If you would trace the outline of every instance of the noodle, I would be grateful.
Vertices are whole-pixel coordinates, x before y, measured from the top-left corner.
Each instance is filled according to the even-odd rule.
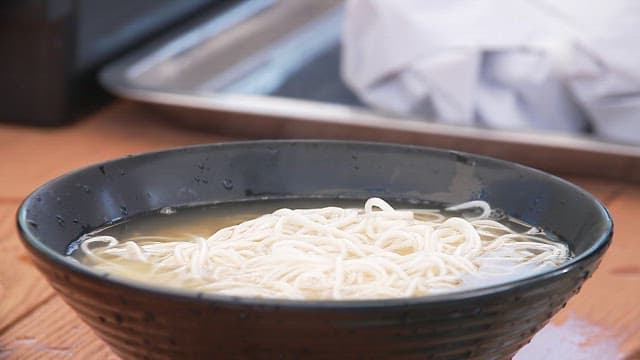
[[[239,224],[220,229],[208,238],[196,237],[182,239],[145,236],[122,242],[111,236],[100,235],[87,238],[80,245],[83,261],[102,271],[158,284],[230,295],[269,298],[306,299],[362,299],[422,296],[461,288],[472,278],[511,275],[527,266],[532,269],[557,265],[567,260],[570,254],[566,244],[545,239],[541,231],[533,228],[524,233],[518,233],[490,218],[491,208],[484,201],[472,201],[444,209],[450,211],[481,209],[481,215],[474,217],[448,217],[434,210],[396,210],[380,198],[369,198],[362,209],[349,209],[334,207],[295,210],[284,208]]]

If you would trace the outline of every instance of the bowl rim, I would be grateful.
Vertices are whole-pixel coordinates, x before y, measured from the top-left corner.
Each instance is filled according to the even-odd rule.
[[[555,175],[521,164],[488,156],[443,148],[383,142],[342,140],[284,139],[282,140],[256,140],[209,143],[175,147],[123,156],[106,161],[91,164],[63,174],[44,183],[27,195],[20,205],[16,213],[16,222],[23,245],[29,249],[32,256],[38,256],[59,267],[74,274],[113,286],[123,287],[130,291],[143,292],[149,295],[183,301],[198,301],[218,304],[282,308],[315,309],[354,309],[383,308],[414,305],[443,305],[447,303],[466,301],[492,296],[552,279],[565,274],[606,250],[612,240],[614,224],[611,216],[604,204],[589,192],[574,184]],[[139,158],[161,156],[167,153],[186,152],[206,148],[287,144],[298,143],[329,145],[333,144],[344,145],[383,147],[462,156],[469,159],[485,161],[502,166],[521,170],[546,177],[581,194],[594,204],[606,222],[604,231],[589,248],[560,266],[529,276],[490,286],[417,297],[349,300],[298,300],[275,298],[254,298],[193,291],[154,285],[107,274],[68,260],[66,256],[55,251],[43,244],[27,224],[27,205],[39,191],[75,175],[132,158]]]

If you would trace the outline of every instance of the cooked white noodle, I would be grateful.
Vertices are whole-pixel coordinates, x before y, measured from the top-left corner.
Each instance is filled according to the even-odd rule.
[[[336,207],[313,209],[280,209],[252,220],[221,229],[208,238],[193,236],[185,239],[165,238],[154,236],[136,238],[122,242],[110,236],[95,236],[82,241],[80,248],[85,257],[84,261],[103,271],[159,284],[238,296],[299,299],[365,299],[421,296],[461,288],[470,277],[508,276],[524,266],[544,267],[557,265],[568,258],[569,252],[564,244],[546,239],[530,230],[522,234],[516,233],[506,226],[488,218],[492,210],[485,201],[473,201],[446,208],[451,211],[481,209],[481,215],[467,218],[446,216],[434,210],[396,210],[380,198],[369,198],[364,205],[364,209],[347,209]]]

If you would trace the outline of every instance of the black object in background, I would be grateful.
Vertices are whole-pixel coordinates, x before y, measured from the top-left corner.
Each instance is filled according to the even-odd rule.
[[[107,96],[100,91],[95,78],[96,69],[107,61],[208,6],[222,2],[222,0],[5,0],[0,2],[0,121],[5,121],[36,125],[58,125],[71,121],[74,115],[103,101]]]

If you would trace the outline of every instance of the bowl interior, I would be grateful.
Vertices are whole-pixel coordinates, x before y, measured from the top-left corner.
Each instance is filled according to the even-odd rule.
[[[198,146],[132,156],[88,167],[58,178],[38,189],[26,199],[18,213],[18,222],[26,244],[39,253],[61,261],[70,242],[87,232],[111,221],[161,208],[230,201],[286,197],[330,197],[363,198],[378,196],[383,198],[452,203],[481,199],[513,216],[557,234],[568,242],[576,256],[569,265],[607,245],[613,224],[605,208],[591,195],[564,180],[530,168],[499,160],[463,153],[420,147],[354,142],[312,141],[260,141]]]

